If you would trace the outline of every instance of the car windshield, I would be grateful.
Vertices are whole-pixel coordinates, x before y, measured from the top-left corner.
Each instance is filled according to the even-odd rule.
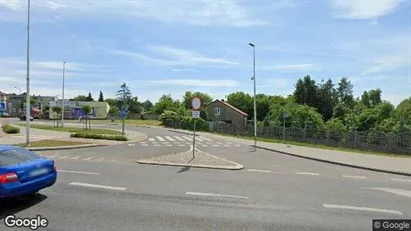
[[[0,167],[4,166],[8,166],[18,164],[20,163],[38,159],[42,157],[22,148],[14,148],[16,149],[12,149],[0,151]]]

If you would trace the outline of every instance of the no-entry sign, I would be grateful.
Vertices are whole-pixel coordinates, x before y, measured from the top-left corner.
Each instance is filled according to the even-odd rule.
[[[198,97],[194,97],[192,100],[192,108],[194,111],[198,111],[201,107],[201,99]]]

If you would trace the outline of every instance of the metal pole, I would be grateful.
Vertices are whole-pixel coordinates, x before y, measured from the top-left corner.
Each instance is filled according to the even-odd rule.
[[[30,146],[30,74],[29,76],[30,70],[30,0],[28,0],[27,25],[27,64],[26,83],[26,132],[26,146]]]
[[[284,145],[286,143],[285,132],[286,132],[285,127],[285,117],[283,113],[283,133]]]
[[[195,158],[195,139],[196,125],[196,120],[194,117],[194,126],[193,141],[193,158]]]
[[[65,107],[64,103],[65,97],[64,99],[65,95],[64,97],[65,89],[65,66],[66,62],[63,62],[63,78],[62,93],[62,113],[61,122],[61,126],[64,127],[64,115]]]

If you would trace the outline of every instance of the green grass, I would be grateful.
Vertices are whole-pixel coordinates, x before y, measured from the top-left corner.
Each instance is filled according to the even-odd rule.
[[[143,125],[152,126],[162,126],[161,123],[161,121],[155,120],[139,120],[129,119],[124,122],[128,125],[135,125],[139,126]],[[115,121],[109,120],[92,120],[91,123],[100,124],[112,124],[110,123],[121,124],[122,122],[122,120],[113,120]]]
[[[353,152],[358,153],[364,154],[379,155],[392,157],[411,158],[411,155],[403,154],[388,153],[382,152],[377,152],[369,150],[361,150],[352,148],[340,147],[330,146],[318,144],[314,144],[301,142],[291,141],[286,140],[286,144],[291,145],[299,146],[303,147],[307,147],[323,149],[327,150],[344,151],[348,154]],[[264,142],[284,144],[284,140],[274,139],[270,138],[258,137],[257,140],[260,141]],[[216,133],[212,133],[212,134],[224,136],[250,140],[254,140],[254,137],[246,136],[238,136],[226,134]]]
[[[74,138],[78,138],[95,139],[113,140],[118,141],[126,141],[128,140],[126,136],[118,135],[108,135],[96,134],[85,132],[80,132],[78,133],[72,133],[70,137]]]
[[[16,127],[9,124],[5,124],[7,125],[3,125],[2,128],[3,132],[7,133],[8,134],[16,134],[20,132],[20,129]]]
[[[30,127],[37,129],[41,129],[48,130],[66,132],[70,132],[74,133],[85,132],[93,134],[115,135],[121,135],[123,134],[119,131],[117,131],[106,129],[97,129],[91,128],[91,130],[86,130],[88,131],[83,130],[83,128],[77,127],[56,127],[45,125],[32,124]]]
[[[35,141],[31,142],[30,147],[51,147],[66,146],[81,145],[88,144],[90,143],[82,142],[71,141],[55,140],[42,140],[38,141]],[[17,146],[23,147],[27,146],[24,144],[17,144]]]

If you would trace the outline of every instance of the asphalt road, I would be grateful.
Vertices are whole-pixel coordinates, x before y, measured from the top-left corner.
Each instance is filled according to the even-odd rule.
[[[199,149],[244,165],[246,169],[239,171],[230,171],[143,165],[133,163],[133,159],[187,150],[188,146],[177,146],[178,137],[184,140],[185,135],[161,129],[139,127],[135,130],[148,134],[148,139],[132,146],[126,145],[74,150],[43,152],[44,155],[55,156],[57,167],[60,171],[58,181],[53,187],[43,190],[38,196],[22,200],[13,200],[6,203],[0,210],[0,218],[12,213],[19,217],[34,217],[39,214],[49,219],[50,224],[45,230],[232,230],[372,230],[372,219],[390,218],[407,219],[411,218],[411,178],[343,167],[297,158],[262,150],[255,152],[252,148],[217,139],[199,141]],[[0,230],[19,230],[6,228],[1,221]],[[85,156],[92,156],[88,160]],[[167,136],[175,141],[170,141]]]

